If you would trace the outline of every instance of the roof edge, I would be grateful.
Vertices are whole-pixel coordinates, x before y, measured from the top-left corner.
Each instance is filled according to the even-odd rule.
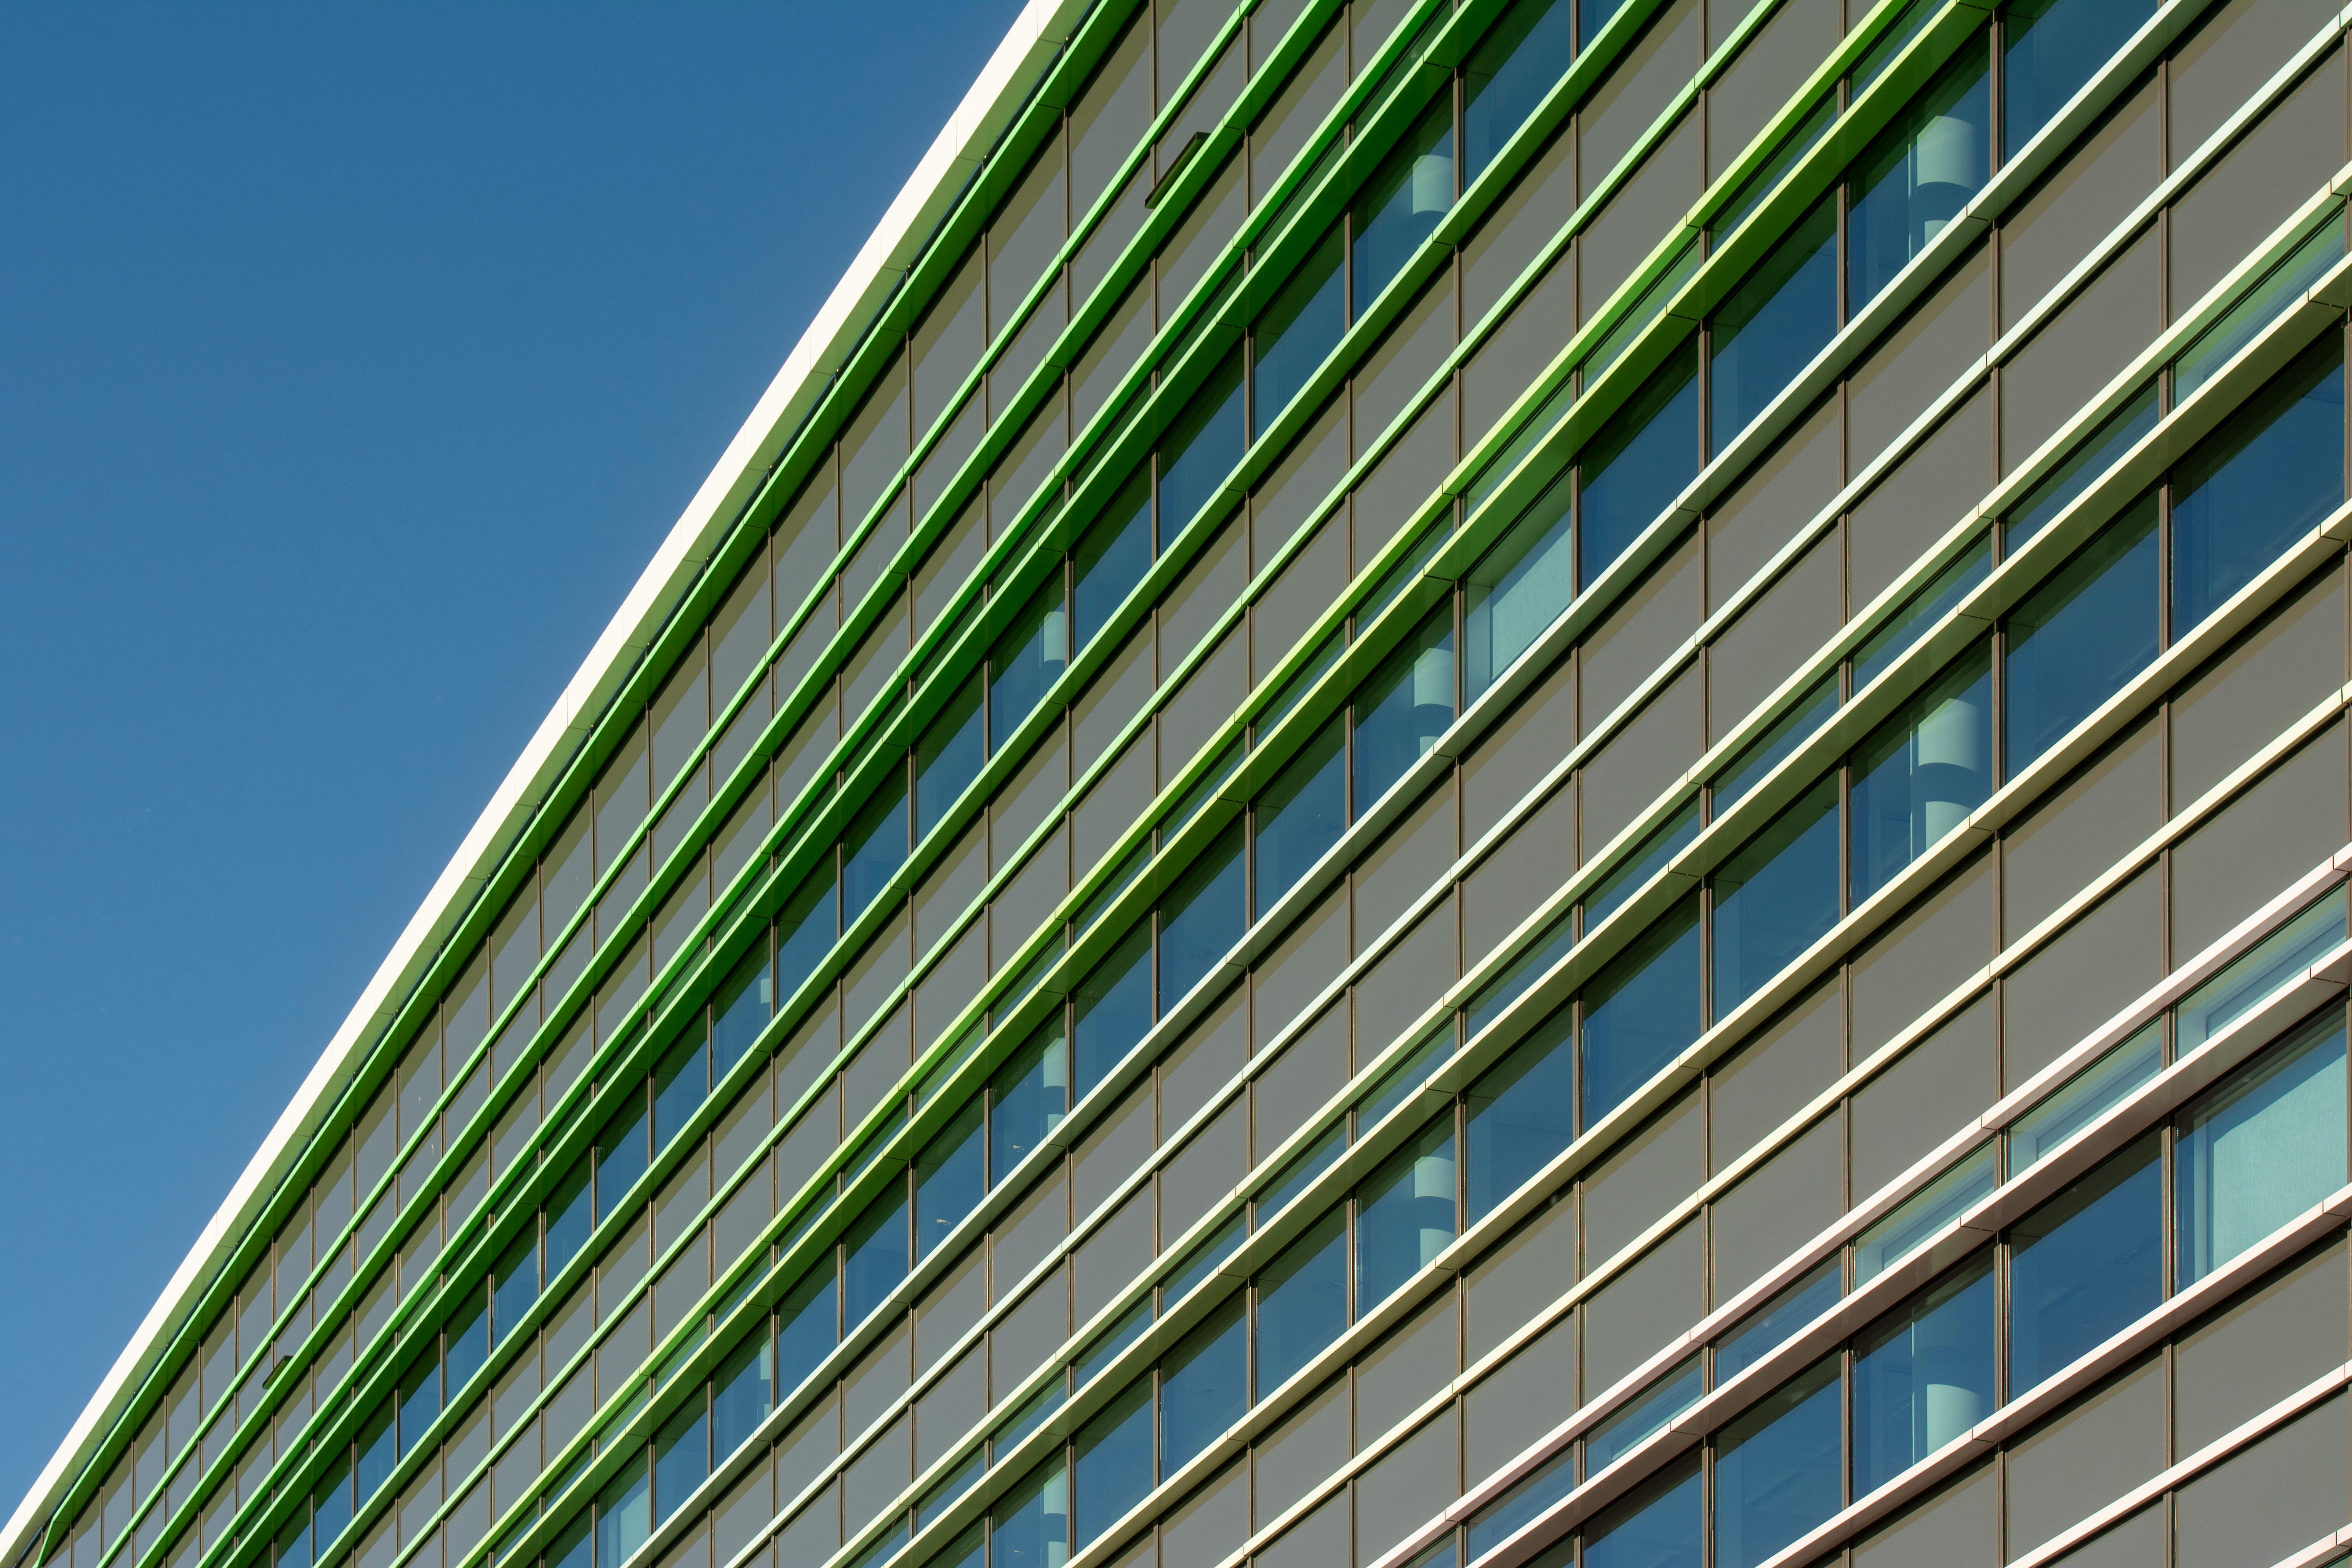
[[[575,750],[766,478],[769,467],[843,367],[943,216],[1012,120],[1092,0],[1030,0],[904,184],[507,773],[305,1079],[0,1532],[0,1564],[13,1563],[75,1479],[222,1263],[270,1198],[344,1087],[564,769]]]

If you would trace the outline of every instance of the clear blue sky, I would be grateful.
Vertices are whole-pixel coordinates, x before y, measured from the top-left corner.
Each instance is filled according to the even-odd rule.
[[[1017,0],[622,5],[13,4],[0,18],[0,1518],[14,1508],[648,557],[1018,10]]]

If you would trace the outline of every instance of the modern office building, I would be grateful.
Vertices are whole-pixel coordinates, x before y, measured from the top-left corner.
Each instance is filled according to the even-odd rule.
[[[2347,1184],[2347,212],[2346,16],[2304,0],[1036,0],[1023,16],[603,637],[0,1540],[5,1568],[1398,1568],[2320,1564],[2352,1548],[2352,1184]]]

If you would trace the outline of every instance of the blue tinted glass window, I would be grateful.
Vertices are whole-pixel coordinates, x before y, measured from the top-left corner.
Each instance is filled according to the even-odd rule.
[[[845,837],[842,879],[844,923],[854,922],[904,864],[908,851],[906,791],[902,773],[860,810]]]
[[[777,1364],[779,1391],[790,1391],[803,1381],[838,1344],[837,1294],[833,1263],[829,1254],[788,1293],[778,1308]]]
[[[1696,803],[1693,803],[1656,829],[1601,883],[1583,903],[1585,926],[1588,931],[1612,914],[1627,899],[1643,889],[1666,865],[1696,838],[1700,824]]]
[[[657,1435],[655,1449],[654,1500],[658,1518],[667,1519],[709,1474],[708,1414],[698,1400],[671,1416]]]
[[[723,1459],[754,1434],[775,1403],[773,1356],[766,1319],[761,1317],[754,1331],[722,1362],[714,1378],[712,1425],[714,1453]]]
[[[1696,344],[1677,353],[1612,417],[1580,456],[1580,584],[1589,585],[1601,574],[1696,476],[1699,464],[1698,405]]]
[[[1612,19],[1622,7],[1624,0],[1580,0],[1579,31],[1580,47],[1589,46],[1609,21]]]
[[[1148,468],[1139,468],[1080,540],[1074,552],[1074,647],[1083,649],[1097,636],[1115,612],[1147,574],[1153,561],[1150,519],[1150,482]]]
[[[1474,1037],[1484,1031],[1537,982],[1557,965],[1576,942],[1572,911],[1560,914],[1507,969],[1474,995],[1467,1011],[1468,1034]]]
[[[579,1251],[593,1228],[591,1181],[589,1157],[583,1154],[550,1194],[543,1206],[547,1251],[546,1277],[552,1279]]]
[[[1814,786],[1720,867],[1715,876],[1714,924],[1714,984],[1716,1015],[1726,1016],[1835,924],[1839,916],[1839,852],[1837,781],[1833,775]]]
[[[641,1450],[605,1487],[597,1500],[594,1568],[616,1568],[646,1543],[651,1526],[649,1483],[646,1457]]]
[[[1161,1363],[1160,1461],[1162,1476],[1174,1473],[1238,1419],[1247,1405],[1245,1319],[1243,1300],[1237,1296],[1213,1310]]]
[[[1749,742],[1715,782],[1713,788],[1714,815],[1719,817],[1809,739],[1840,707],[1838,685],[1834,675],[1815,686],[1761,735]]]
[[[2157,1140],[2152,1136],[2116,1156],[2012,1229],[2011,1398],[2023,1394],[2157,1305],[2161,1297],[2161,1183]]]
[[[1853,903],[1859,905],[1951,831],[1988,797],[1990,789],[1991,700],[1990,644],[1965,655],[1874,733],[1854,755],[1853,765],[1850,874]]]
[[[1240,826],[1238,822],[1197,860],[1162,900],[1160,914],[1159,997],[1162,1013],[1175,1005],[1214,969],[1244,931],[1244,874]]]
[[[1028,1477],[991,1511],[992,1530],[990,1561],[993,1568],[1058,1568],[1069,1556],[1068,1479],[1058,1453]]]
[[[537,1298],[539,1286],[539,1262],[537,1237],[527,1232],[511,1243],[495,1268],[492,1304],[492,1330],[494,1337],[500,1340],[519,1325]]]
[[[310,1568],[312,1560],[310,1530],[307,1514],[298,1512],[294,1517],[299,1521],[280,1532],[274,1540],[276,1568]],[[262,1561],[269,1561],[266,1549]],[[264,1542],[266,1547],[273,1542]]]
[[[1753,1568],[1835,1513],[1842,1504],[1842,1397],[1839,1362],[1831,1356],[1752,1407],[1717,1436],[1715,1531],[1717,1568]]]
[[[772,1011],[772,985],[767,945],[764,940],[737,967],[714,998],[712,1036],[715,1077],[726,1074],[757,1038],[769,1021]]]
[[[1477,1079],[1468,1090],[1467,1161],[1466,1180],[1469,1216],[1474,1220],[1491,1211],[1572,1142],[1574,1097],[1570,1010],[1563,1007]]]
[[[545,1559],[546,1568],[591,1568],[593,1558],[593,1538],[590,1510],[583,1508],[573,1519],[562,1528],[548,1546]]]
[[[830,864],[814,868],[805,882],[793,893],[777,917],[777,994],[780,998],[792,996],[814,971],[836,938],[835,887]]]
[[[610,1215],[625,1193],[646,1171],[648,1162],[645,1111],[640,1081],[623,1093],[623,1104],[605,1123],[597,1139],[596,1201],[598,1224]]]
[[[1465,668],[1468,694],[1474,699],[1486,689],[1557,620],[1573,600],[1575,591],[1571,525],[1572,484],[1565,475],[1547,490],[1471,571],[1466,577]]]
[[[2347,1178],[2346,1038],[2339,1008],[2336,1018],[2266,1053],[2192,1107],[2182,1119],[2176,1148],[2180,1285],[2194,1283],[2343,1186]]]
[[[1610,963],[1582,994],[1581,1126],[1590,1127],[1696,1040],[1701,1029],[1700,947],[1696,902],[1693,899],[1658,922]]]
[[[1347,1325],[1346,1228],[1344,1208],[1335,1208],[1290,1245],[1257,1279],[1257,1388],[1262,1398],[1331,1344]]]
[[[1709,394],[1710,452],[1722,452],[1836,333],[1836,215],[1834,199],[1824,199],[1781,239],[1770,256],[1733,289],[1712,320]]]
[[[1043,1026],[1024,1047],[1000,1068],[992,1080],[990,1141],[991,1186],[1002,1182],[1021,1161],[1040,1146],[1067,1111],[1066,1053],[1058,1017]]]
[[[1448,1114],[1392,1156],[1358,1191],[1357,1247],[1357,1298],[1360,1310],[1369,1310],[1436,1258],[1454,1239],[1456,1228],[1455,1165],[1452,1117]]]
[[[1510,6],[1475,49],[1465,68],[1465,182],[1480,173],[1570,68],[1573,51],[1572,6],[1569,0],[1521,0]]]
[[[916,838],[927,837],[977,776],[984,762],[984,741],[979,683],[975,680],[962,684],[929,724],[916,745]]]
[[[908,1204],[902,1191],[873,1205],[851,1228],[845,1237],[844,1305],[846,1323],[858,1324],[905,1279],[908,1269]]]
[[[2005,766],[2013,777],[2146,667],[2158,653],[2158,565],[2156,506],[2152,496],[2136,504],[2010,614],[2006,661]]]
[[[1309,741],[1259,796],[1255,812],[1255,912],[1260,915],[1275,904],[1338,839],[1345,826],[1347,778],[1343,729],[1336,718]]]
[[[2116,460],[2155,428],[2159,413],[2153,382],[2102,422],[2099,428],[2083,441],[2006,516],[2006,549],[2013,554],[2111,468]]]
[[[396,1389],[398,1418],[398,1451],[404,1455],[409,1452],[437,1416],[441,1408],[441,1368],[437,1345],[428,1332],[425,1352],[402,1373]]]
[[[1433,745],[1454,719],[1454,684],[1452,611],[1444,605],[1420,626],[1405,645],[1391,654],[1359,693],[1354,703],[1354,810],[1360,816]]]
[[[1345,289],[1341,266],[1341,236],[1336,226],[1312,250],[1254,324],[1254,436],[1265,430],[1295,397],[1338,343],[1344,331]]]
[[[2173,472],[2173,634],[2177,638],[2201,622],[2344,500],[2345,410],[2342,334],[2329,331],[2204,440]]]
[[[1150,931],[1147,922],[1135,928],[1079,984],[1073,995],[1075,1075],[1072,1099],[1081,1097],[1106,1077],[1144,1037],[1152,1024]]]
[[[1159,548],[1162,551],[1209,506],[1240,459],[1244,447],[1243,379],[1238,353],[1210,376],[1171,429],[1162,437],[1158,448],[1157,514]]]
[[[2018,152],[2154,13],[2152,0],[2020,0],[2004,7],[2003,143],[2009,154]]]
[[[1993,1278],[1989,1252],[1918,1295],[1858,1338],[1853,1348],[1853,1492],[1857,1498],[1868,1494],[1973,1427],[1993,1411],[1996,1353]]]
[[[461,1303],[445,1322],[446,1388],[454,1395],[486,1364],[489,1349],[489,1302],[486,1281],[477,1281],[461,1292]]]
[[[1572,1448],[1559,1454],[1512,1486],[1504,1495],[1474,1514],[1466,1531],[1466,1546],[1474,1562],[1540,1516],[1574,1489],[1577,1480],[1576,1456]]]
[[[1153,1416],[1150,1379],[1147,1376],[1127,1389],[1080,1429],[1074,1443],[1073,1547],[1084,1545],[1140,1501],[1153,1486]]]
[[[1672,1466],[1587,1523],[1582,1532],[1581,1568],[1700,1568],[1704,1561],[1701,1478],[1696,1456]]]
[[[354,1476],[357,1494],[362,1501],[373,1495],[389,1479],[395,1459],[394,1405],[388,1401],[376,1406],[361,1428],[356,1443]]]
[[[312,1496],[314,1535],[321,1552],[331,1546],[352,1518],[352,1508],[350,1460],[337,1458],[331,1465],[324,1478],[314,1489]]]
[[[1988,49],[1979,40],[1962,44],[1954,58],[1880,136],[1850,174],[1848,225],[1849,315],[1874,298],[1962,209],[1987,178],[1990,137]]]
[[[701,1037],[702,1025],[693,1025],[694,1037],[676,1043],[664,1057],[655,1074],[654,1126],[656,1147],[666,1147],[678,1134],[708,1093],[707,1047]]]
[[[1353,222],[1353,299],[1360,317],[1438,225],[1454,203],[1454,109],[1448,94],[1434,104],[1392,150],[1356,197]]]
[[[916,1189],[916,1244],[919,1258],[926,1257],[977,1205],[984,1189],[982,1118],[978,1099],[966,1103],[918,1156]]]
[[[1033,599],[996,644],[990,660],[989,732],[992,750],[1001,750],[1066,668],[1067,650],[1061,583],[1057,574]]]

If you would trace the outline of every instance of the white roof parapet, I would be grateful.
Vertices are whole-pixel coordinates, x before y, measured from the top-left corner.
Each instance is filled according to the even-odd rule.
[[[0,1565],[16,1563],[1056,56],[1091,0],[1029,0],[528,742],[310,1072],[0,1533]]]

